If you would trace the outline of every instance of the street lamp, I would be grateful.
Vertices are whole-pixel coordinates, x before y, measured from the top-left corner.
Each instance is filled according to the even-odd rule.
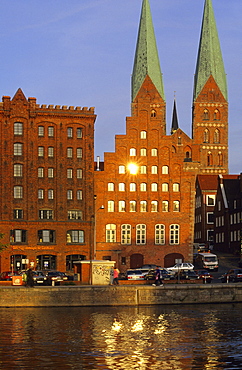
[[[91,245],[90,258],[90,272],[89,281],[92,286],[93,283],[93,260],[96,260],[96,212],[101,209],[104,209],[104,205],[101,205],[96,211],[96,201],[97,197],[98,196],[94,195],[94,213],[92,217],[92,221],[93,225],[92,230],[93,228],[93,236]]]

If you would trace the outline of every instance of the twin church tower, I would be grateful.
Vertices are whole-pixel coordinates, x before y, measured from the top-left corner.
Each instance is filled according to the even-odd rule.
[[[194,82],[192,117],[192,138],[188,137],[179,126],[175,102],[171,130],[167,135],[165,94],[149,0],[143,0],[132,78],[132,93],[131,116],[126,119],[126,135],[117,135],[115,141],[115,153],[104,153],[104,171],[95,172],[95,179],[97,199],[96,211],[97,233],[96,254],[98,259],[109,258],[116,260],[127,268],[139,267],[144,263],[156,263],[166,267],[174,264],[177,259],[192,261],[194,217],[195,181],[197,174],[226,174],[228,170],[228,110],[226,77],[212,4],[212,0],[205,0],[204,12]]]

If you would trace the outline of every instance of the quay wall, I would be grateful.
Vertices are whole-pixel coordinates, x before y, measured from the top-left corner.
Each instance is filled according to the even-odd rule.
[[[158,287],[137,285],[125,286],[59,286],[27,288],[23,286],[0,286],[0,307],[52,307],[103,306],[118,306],[151,305],[191,304],[214,303],[221,303],[242,302],[242,283],[230,284],[168,284],[162,287]]]

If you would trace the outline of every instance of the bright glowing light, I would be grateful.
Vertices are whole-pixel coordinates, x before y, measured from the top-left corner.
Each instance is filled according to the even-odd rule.
[[[136,175],[138,171],[138,166],[134,163],[129,163],[128,165],[128,169],[130,173],[131,174]]]

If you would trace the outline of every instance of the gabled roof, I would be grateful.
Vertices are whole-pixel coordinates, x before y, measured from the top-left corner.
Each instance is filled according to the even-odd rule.
[[[162,98],[165,99],[162,76],[161,71],[158,53],[152,19],[150,8],[149,0],[143,0],[138,36],[135,55],[134,62],[132,77],[132,102],[133,102],[146,76],[149,75],[149,76]]]
[[[207,190],[216,191],[218,186],[218,175],[198,175],[197,178],[198,184],[199,182],[200,189],[204,191]]]
[[[226,100],[228,99],[227,94],[227,83],[223,60],[220,45],[214,14],[212,3],[212,0],[205,0],[204,10],[201,34],[195,75],[194,84],[194,99],[195,101],[210,76],[212,75],[223,95]]]
[[[225,208],[229,208],[229,206],[233,206],[233,201],[241,195],[240,184],[240,175],[220,175],[220,184],[219,184],[221,191]]]

